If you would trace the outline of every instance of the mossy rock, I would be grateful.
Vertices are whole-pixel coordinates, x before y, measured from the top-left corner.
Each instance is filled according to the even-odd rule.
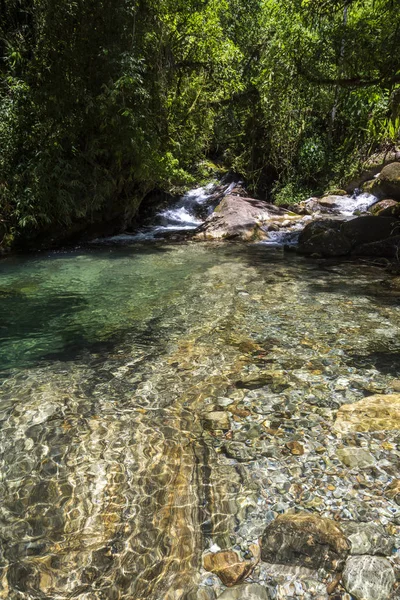
[[[391,217],[399,219],[400,217],[400,202],[390,199],[385,199],[373,205],[370,211],[374,216]]]
[[[400,201],[400,162],[396,162],[385,166],[374,182],[371,189],[372,193],[380,199],[389,198]]]

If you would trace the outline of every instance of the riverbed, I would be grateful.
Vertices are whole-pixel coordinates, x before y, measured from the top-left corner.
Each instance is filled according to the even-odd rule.
[[[276,516],[299,507],[338,520],[371,521],[385,526],[399,541],[400,507],[382,492],[399,470],[399,432],[343,435],[332,428],[338,407],[376,393],[389,393],[399,373],[400,292],[390,285],[390,276],[368,263],[310,260],[260,245],[175,244],[165,243],[96,247],[4,259],[0,264],[0,474],[1,597],[12,600],[55,599],[104,600],[192,600],[203,589],[210,599],[224,590],[220,580],[202,569],[202,553],[210,548],[236,548],[243,554]],[[343,465],[336,452],[344,447],[363,447],[373,460],[362,476]],[[260,568],[253,576],[264,584],[268,583]]]

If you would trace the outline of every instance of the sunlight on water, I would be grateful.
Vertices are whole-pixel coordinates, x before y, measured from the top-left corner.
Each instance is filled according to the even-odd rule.
[[[242,403],[252,412],[260,432],[271,404],[288,405],[297,430],[321,437],[321,418],[344,402],[362,398],[366,389],[386,389],[397,372],[400,325],[399,297],[382,288],[383,272],[364,265],[309,262],[270,248],[192,244],[125,247],[4,259],[0,264],[1,450],[0,550],[2,559],[0,599],[152,600],[193,598],[191,590],[201,581],[201,553],[213,544],[223,547],[256,539],[265,526],[267,511],[279,501],[268,480],[275,459],[257,445],[255,459],[248,466],[226,451],[226,435],[204,425],[207,412]],[[233,432],[252,426],[248,417],[229,412]],[[325,515],[355,510],[350,499],[339,506],[322,505]],[[249,377],[264,382],[255,387],[246,383]],[[264,433],[253,443],[270,444]],[[287,506],[301,506],[305,500],[292,499]],[[283,462],[282,478],[294,464]]]

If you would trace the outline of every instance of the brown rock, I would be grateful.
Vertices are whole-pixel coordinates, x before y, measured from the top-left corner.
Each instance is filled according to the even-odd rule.
[[[400,202],[390,199],[385,199],[373,205],[370,211],[374,216],[389,217],[400,218]]]
[[[233,415],[241,418],[245,418],[251,414],[251,413],[248,409],[241,407],[236,406],[238,405],[233,405],[228,408],[228,411]]]
[[[304,448],[299,442],[295,441],[291,442],[288,442],[286,445],[289,450],[290,450],[291,454],[300,456],[304,454]]]
[[[323,568],[330,571],[337,571],[341,569],[349,551],[349,545],[341,529],[334,521],[306,513],[290,514],[281,515],[266,528],[262,540],[262,559],[267,562],[303,566],[314,569]]]
[[[400,504],[400,479],[394,479],[388,486],[385,491],[385,495],[389,498],[391,499],[395,499],[398,504]]]
[[[322,206],[326,208],[334,208],[338,207],[338,206],[343,199],[343,195],[339,195],[335,194],[336,195],[328,195],[323,197],[318,200],[318,203]],[[344,195],[346,195],[346,192],[344,192]]]
[[[203,415],[203,424],[205,429],[210,431],[219,430],[228,431],[230,428],[230,422],[228,413],[221,411],[214,411],[207,414]]]
[[[203,240],[220,240],[224,239],[231,240],[251,241],[256,240],[265,239],[267,235],[263,228],[273,220],[277,220],[277,215],[285,215],[285,217],[294,221],[300,219],[299,215],[290,215],[285,211],[264,201],[251,198],[246,198],[230,194],[224,198],[215,210],[200,228],[194,239]]]
[[[338,411],[334,427],[338,431],[343,433],[354,432],[384,431],[396,430],[400,429],[400,394],[394,394],[384,395],[378,394],[363,399],[352,404],[344,404]]]
[[[214,573],[221,579],[222,583],[228,587],[232,587],[250,575],[250,574],[256,565],[256,562],[246,561],[241,560],[236,552],[232,551],[221,551],[221,552],[206,554],[203,559],[203,565],[206,571]]]

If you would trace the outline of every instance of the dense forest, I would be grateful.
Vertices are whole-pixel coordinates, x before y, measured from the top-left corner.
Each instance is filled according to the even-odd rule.
[[[151,190],[179,191],[207,177],[216,163],[243,176],[254,194],[278,202],[290,202],[341,184],[375,148],[390,147],[398,137],[400,122],[400,11],[399,0],[63,0],[0,0],[0,237],[3,247],[55,228],[72,228],[75,222],[120,217],[128,222]]]

